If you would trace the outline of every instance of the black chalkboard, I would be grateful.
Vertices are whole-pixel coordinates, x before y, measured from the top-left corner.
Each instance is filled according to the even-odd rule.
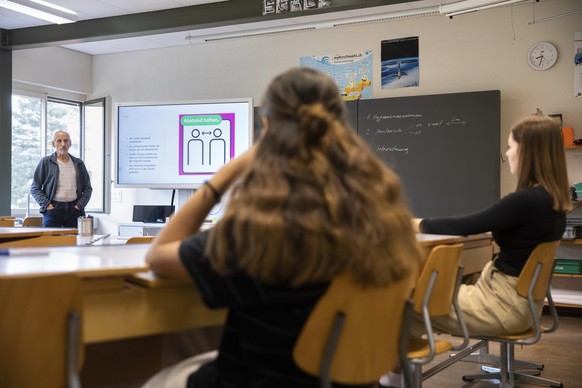
[[[349,100],[345,102],[347,112],[348,120],[353,129],[357,129],[358,121],[358,100]]]
[[[441,216],[465,214],[487,207],[499,199],[500,161],[500,91],[481,91],[475,92],[364,100],[358,100],[358,134],[366,140],[374,152],[401,177],[411,209],[416,217]]]

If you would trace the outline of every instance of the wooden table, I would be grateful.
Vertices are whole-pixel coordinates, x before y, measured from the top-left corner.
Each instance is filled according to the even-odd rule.
[[[77,235],[77,246],[88,246],[117,245],[126,245],[128,238],[119,238],[118,236],[108,235],[95,234],[91,235]]]
[[[437,245],[446,244],[463,243],[463,250],[461,254],[461,264],[464,268],[463,275],[468,275],[480,272],[487,262],[491,260],[493,253],[492,237],[490,233],[481,234],[466,236],[440,235],[428,234],[417,234],[417,239],[422,247],[426,248],[428,255],[428,250]]]
[[[23,278],[41,279],[46,276],[64,273],[73,273],[81,277],[82,307],[81,313],[82,331],[82,341],[85,351],[85,362],[82,371],[85,387],[97,382],[105,374],[112,381],[129,384],[138,376],[142,378],[153,374],[160,368],[163,357],[163,334],[187,329],[222,325],[226,316],[226,310],[210,310],[202,302],[192,282],[182,282],[176,286],[149,288],[126,282],[126,276],[148,270],[144,258],[149,245],[141,244],[126,245],[101,245],[60,247],[10,248],[8,256],[0,256],[0,282],[4,282],[10,291],[10,282]],[[0,310],[0,319],[12,319]],[[126,355],[130,359],[116,358],[118,354]],[[50,335],[52,328],[46,327],[46,335]],[[39,321],[38,326],[47,323]],[[11,352],[6,347],[2,351]]]
[[[167,297],[172,304],[176,304],[179,311],[196,313],[192,316],[184,315],[185,320],[181,323],[179,316],[163,317],[157,316],[157,319],[169,319],[174,327],[187,328],[183,324],[199,327],[200,323],[195,316],[209,318],[208,314],[201,301],[196,290],[190,291],[192,284],[188,281],[160,278],[150,271],[133,273],[126,278],[128,282],[139,289],[155,293],[162,298]],[[459,236],[428,234],[417,234],[417,239],[421,246],[428,251],[437,245],[463,243],[463,250],[461,254],[461,263],[465,268],[465,275],[479,272],[487,262],[491,260],[492,255],[491,234],[485,233],[471,236]],[[141,310],[140,319],[151,322],[151,311]],[[202,312],[194,310],[203,308]],[[166,329],[160,326],[158,330]],[[185,298],[183,292],[188,293]]]
[[[79,246],[88,246],[93,245],[97,246],[106,245],[123,245],[127,243],[128,239],[118,238],[116,236],[95,234],[93,235],[81,235],[73,234],[53,235],[45,234],[38,236],[28,236],[8,239],[8,241],[0,241],[0,250],[16,248],[45,247],[48,251],[48,247]]]
[[[11,255],[0,257],[0,279],[35,276],[69,272],[74,272],[83,279],[84,298],[84,342],[89,343],[156,334],[191,328],[220,324],[225,316],[225,310],[209,310],[201,301],[192,283],[158,278],[147,272],[148,267],[144,260],[148,245],[113,245],[65,247],[33,248],[15,248],[10,250]],[[464,242],[463,260],[466,274],[482,269],[482,260],[491,260],[491,238],[488,234],[467,237],[419,234],[417,238],[421,245],[428,249],[436,245]],[[56,228],[26,228],[32,233],[66,233],[72,230]],[[10,230],[6,233],[17,233],[16,228],[0,228]],[[477,252],[480,260],[473,259]]]
[[[422,247],[427,248],[431,248],[437,245],[450,244],[461,242],[464,238],[463,236],[451,235],[443,235],[431,234],[417,233],[416,236],[417,240]]]
[[[43,235],[54,235],[75,234],[79,233],[77,228],[67,228],[35,227],[0,227],[0,239],[9,239],[23,237],[35,237]]]
[[[148,267],[144,261],[144,257],[147,250],[147,246],[138,245],[134,246],[87,246],[53,247],[15,248],[9,249],[10,255],[0,258],[0,278],[41,276],[48,274],[69,273],[73,272],[84,278],[123,276],[142,271],[146,271]]]
[[[0,261],[0,280],[21,277],[41,276],[51,274],[74,272],[83,279],[83,315],[84,343],[90,343],[157,334],[191,328],[220,324],[224,321],[225,310],[210,310],[202,303],[192,283],[183,282],[173,287],[143,287],[126,282],[126,276],[149,270],[144,260],[148,245],[133,244],[131,245],[115,245],[37,248],[15,248],[10,250],[10,256],[1,256]]]
[[[486,263],[492,260],[494,249],[492,237],[490,233],[482,233],[484,234],[472,235],[463,237],[461,241],[463,244],[463,250],[461,254],[461,264],[464,268],[464,276],[481,272]]]
[[[0,227],[0,244],[5,245],[14,245],[25,244],[25,240],[36,240],[42,242],[46,240],[57,239],[64,242],[58,243],[45,243],[48,245],[70,245],[68,242],[70,236],[65,235],[76,235],[78,230],[75,228],[54,228],[32,227]],[[37,245],[39,244],[32,243],[29,245]]]
[[[0,256],[0,281],[7,281],[21,277],[42,277],[46,275],[62,273],[76,273],[82,280],[82,320],[83,332],[82,339],[89,356],[83,370],[87,381],[95,381],[105,370],[115,381],[128,381],[128,370],[138,370],[145,376],[153,374],[160,365],[147,368],[143,362],[138,360],[144,350],[136,350],[131,355],[132,363],[123,359],[110,359],[111,348],[123,352],[129,349],[143,349],[146,343],[150,344],[146,351],[150,358],[162,354],[161,335],[189,329],[223,325],[226,315],[226,309],[211,310],[204,305],[192,282],[158,278],[150,272],[144,258],[150,245],[144,244],[118,245],[120,241],[101,240],[102,245],[37,248],[12,248],[9,256]],[[471,237],[426,235],[418,234],[419,243],[428,250],[436,245],[464,242],[469,250],[491,247],[490,236]],[[79,236],[78,243],[83,244],[100,236]],[[56,232],[38,227],[44,232]],[[477,243],[480,247],[471,247]]]

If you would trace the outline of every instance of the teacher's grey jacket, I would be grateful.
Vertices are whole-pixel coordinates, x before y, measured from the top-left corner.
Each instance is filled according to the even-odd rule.
[[[40,206],[40,213],[45,213],[48,206],[54,199],[57,189],[59,174],[59,170],[57,162],[56,152],[42,158],[39,162],[35,171],[30,191],[34,198]],[[81,210],[83,212],[91,197],[92,191],[89,174],[83,161],[71,155],[69,155],[75,166],[77,187],[76,192],[77,196],[76,203]]]

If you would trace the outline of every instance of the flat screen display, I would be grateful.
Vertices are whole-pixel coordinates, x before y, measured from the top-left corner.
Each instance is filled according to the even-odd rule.
[[[158,103],[120,103],[116,105],[117,117],[117,138],[116,177],[115,182],[117,187],[136,187],[178,189],[195,189],[199,187],[231,159],[241,154],[251,146],[253,141],[253,100],[249,98],[224,100]]]

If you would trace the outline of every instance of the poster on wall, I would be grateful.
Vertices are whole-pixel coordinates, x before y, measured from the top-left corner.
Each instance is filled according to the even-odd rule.
[[[267,15],[277,13],[281,13],[299,11],[320,8],[331,7],[331,0],[262,0],[263,8],[263,15]]]
[[[336,82],[344,100],[368,99],[372,97],[372,61],[373,55],[372,51],[361,51],[363,52],[345,53],[326,55],[300,57],[300,67],[309,67],[329,75]]]
[[[576,98],[582,98],[582,32],[576,32],[575,35],[574,60],[574,93]]]
[[[419,50],[418,37],[407,37],[403,38],[382,41],[381,48],[381,77],[382,89],[402,88],[419,86]]]

